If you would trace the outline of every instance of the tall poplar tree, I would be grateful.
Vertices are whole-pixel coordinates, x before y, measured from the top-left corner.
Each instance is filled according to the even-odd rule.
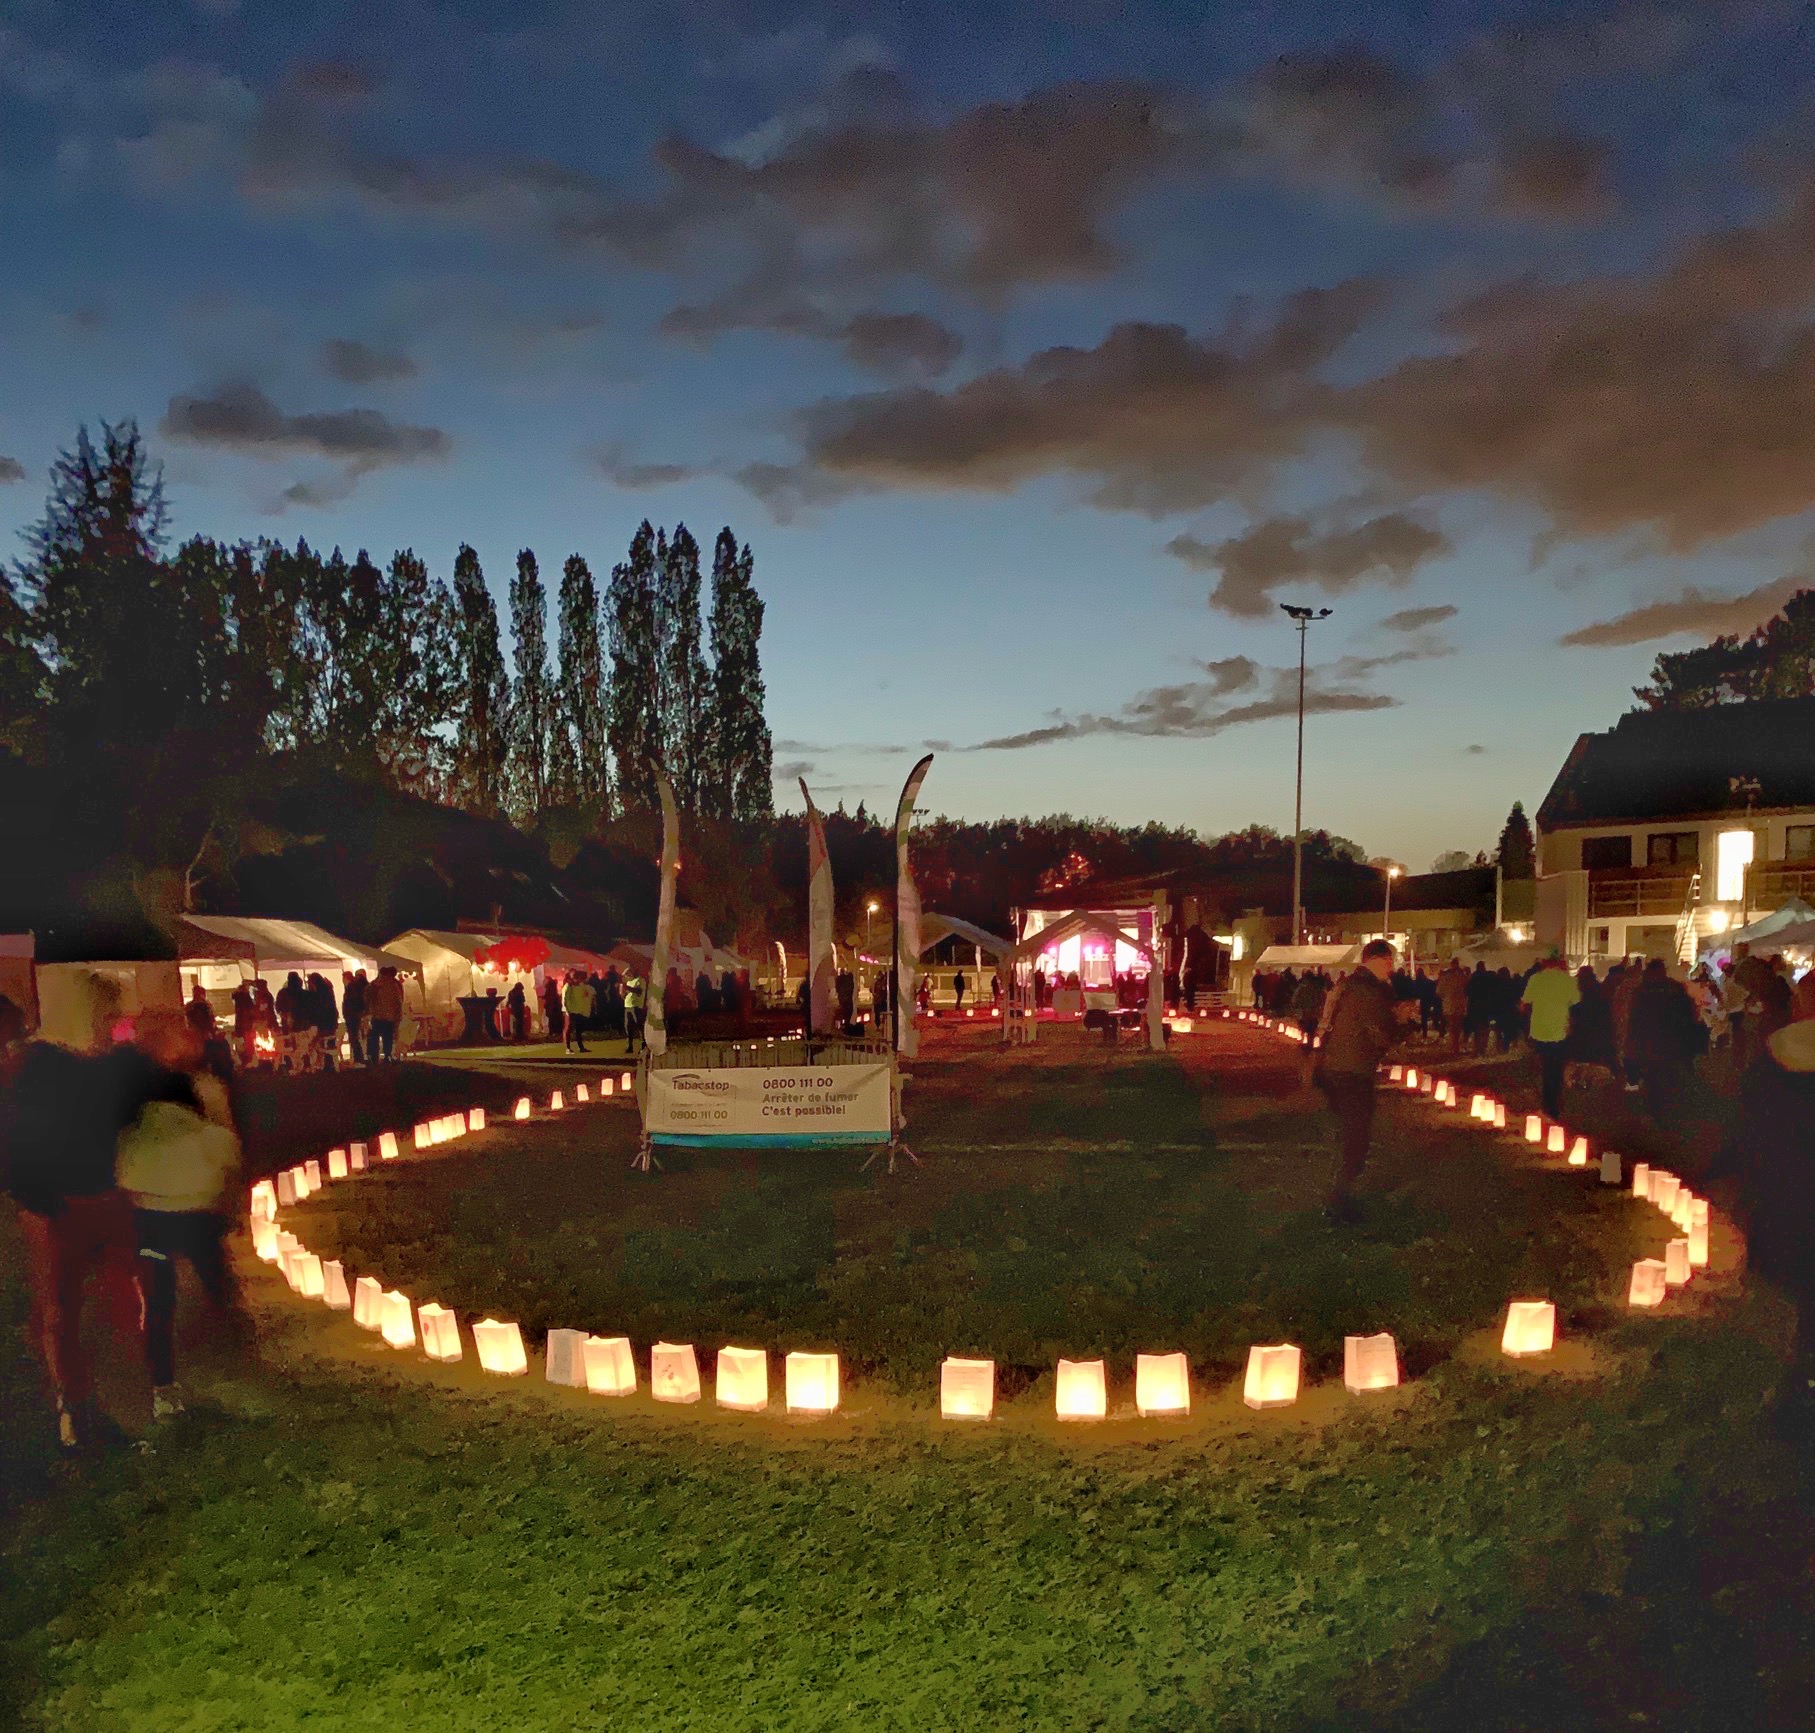
[[[454,730],[451,748],[454,802],[479,816],[496,816],[504,809],[509,695],[496,609],[475,549],[463,542],[456,555],[452,593],[456,631],[454,651],[456,684]]]
[[[753,583],[753,556],[747,543],[741,549],[728,526],[717,537],[714,553],[710,623],[713,660],[710,704],[706,730],[708,764],[706,807],[717,816],[741,820],[764,819],[773,815],[772,741],[764,713],[765,694],[760,661],[760,639],[765,609]]]
[[[634,534],[626,561],[615,565],[607,594],[606,624],[611,664],[609,744],[616,771],[619,802],[625,811],[653,810],[657,800],[650,760],[663,755],[660,701],[660,661],[657,620],[657,534],[646,520]]]
[[[700,549],[683,523],[677,526],[660,568],[656,633],[660,649],[659,707],[663,764],[669,770],[681,809],[690,813],[701,812],[709,759],[711,681],[702,650]]]
[[[447,731],[456,717],[457,666],[451,649],[456,633],[455,607],[446,585],[431,577],[426,564],[408,548],[395,553],[383,576],[377,653],[368,677],[380,698],[376,747],[381,768],[395,787],[431,799],[446,800],[449,790]]]
[[[599,600],[596,585],[585,558],[575,553],[564,564],[559,600],[558,668],[560,717],[570,758],[572,785],[569,799],[583,807],[609,812],[611,804],[611,781],[607,750],[606,699],[599,627]]]
[[[511,708],[510,748],[507,780],[510,813],[518,823],[528,825],[548,806],[553,699],[547,659],[547,596],[533,552],[524,548],[519,554],[510,593],[514,673]]]

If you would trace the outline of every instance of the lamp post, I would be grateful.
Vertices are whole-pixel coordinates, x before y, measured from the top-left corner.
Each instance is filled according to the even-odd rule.
[[[1399,876],[1401,869],[1397,865],[1387,867],[1385,877],[1385,901],[1383,915],[1383,936],[1390,942],[1391,936],[1390,917],[1392,888],[1394,880]]]
[[[1281,603],[1281,608],[1292,620],[1300,637],[1297,716],[1298,720],[1293,867],[1292,928],[1294,948],[1302,942],[1303,923],[1302,894],[1302,799],[1306,664],[1306,642],[1309,624],[1329,617],[1333,610],[1326,608],[1317,610]]]
[[[873,917],[880,907],[878,901],[872,898],[866,903],[866,951],[873,951]]]

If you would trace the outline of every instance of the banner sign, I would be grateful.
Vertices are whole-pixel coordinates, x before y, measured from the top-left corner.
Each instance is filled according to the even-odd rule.
[[[920,950],[920,899],[910,868],[909,835],[917,795],[934,758],[930,752],[913,767],[903,788],[898,805],[896,832],[898,878],[896,904],[894,1001],[897,1051],[911,1059],[917,1056],[917,1030],[914,1019],[916,980]]]
[[[885,1062],[772,1069],[752,1067],[649,1069],[644,1128],[651,1142],[687,1146],[721,1143],[758,1147],[811,1147],[828,1145],[888,1143],[892,1133],[891,1065]]]
[[[799,783],[807,809],[809,852],[808,999],[808,1032],[820,1036],[831,1032],[834,1024],[835,968],[833,937],[834,911],[834,889],[828,849],[821,817],[802,778]]]

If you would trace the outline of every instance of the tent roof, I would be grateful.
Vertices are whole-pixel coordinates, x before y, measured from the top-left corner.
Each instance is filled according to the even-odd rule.
[[[922,954],[947,938],[955,935],[980,948],[986,953],[999,958],[1009,956],[1016,949],[1013,941],[1001,938],[963,919],[927,911],[922,913],[920,932]]]
[[[413,952],[404,948],[407,940],[418,950],[437,948],[458,955],[470,963],[476,962],[478,952],[497,942],[493,935],[477,932],[418,929],[411,929],[389,940],[386,948],[408,956]]]
[[[1788,949],[1815,949],[1815,918],[1786,925],[1763,939],[1753,942],[1752,947],[1755,952],[1769,955]]]
[[[1815,920],[1815,909],[1798,897],[1791,897],[1777,909],[1744,927],[1721,935],[1720,942],[1726,948],[1742,943],[1749,944],[1778,935],[1786,928]]]
[[[1269,945],[1255,961],[1254,968],[1336,968],[1351,967],[1358,961],[1362,947],[1362,940],[1347,943],[1333,944]]]
[[[177,922],[175,934],[179,959],[186,961],[245,959],[264,965],[333,961],[374,970],[387,964],[407,973],[420,973],[420,966],[412,959],[337,938],[312,923],[274,918],[186,915]]]

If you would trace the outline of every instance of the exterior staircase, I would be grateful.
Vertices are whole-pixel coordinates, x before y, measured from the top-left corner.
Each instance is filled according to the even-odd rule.
[[[1699,869],[1691,875],[1685,894],[1685,902],[1676,927],[1676,951],[1680,960],[1692,967],[1696,961],[1698,936],[1696,918],[1700,897],[1701,874]]]

